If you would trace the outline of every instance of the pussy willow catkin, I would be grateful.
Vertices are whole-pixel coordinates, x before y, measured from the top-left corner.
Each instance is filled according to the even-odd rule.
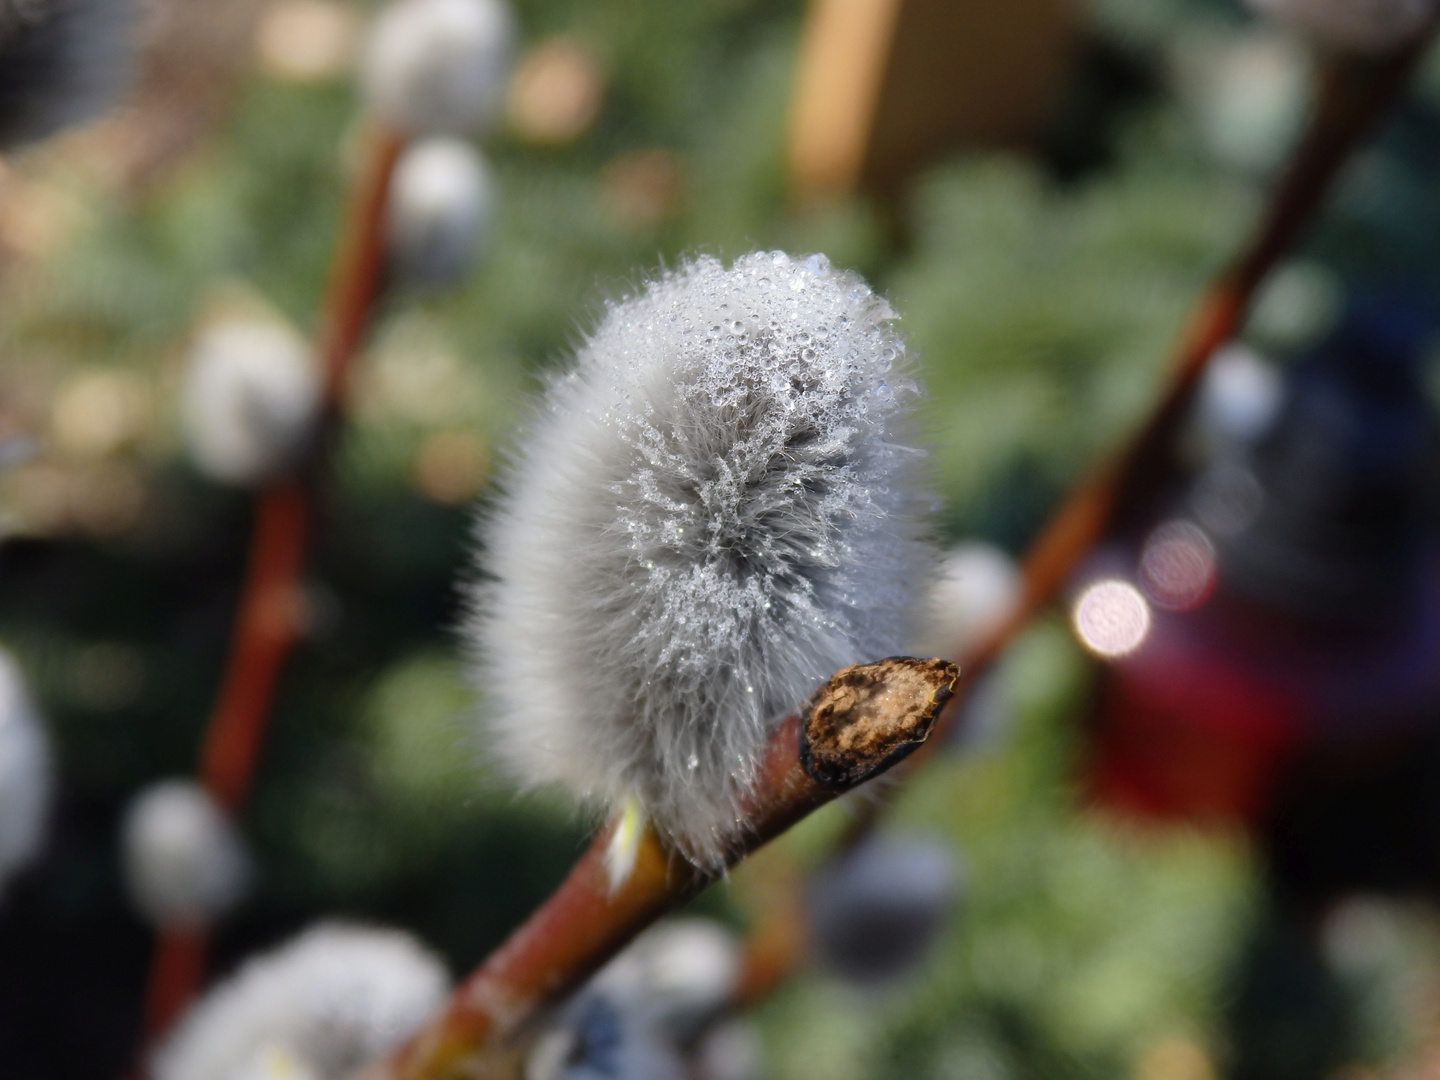
[[[610,307],[568,372],[551,383],[502,476],[503,493],[481,524],[483,576],[469,625],[487,708],[486,744],[522,783],[560,785],[585,802],[640,809],[671,841],[700,863],[718,861],[739,827],[740,799],[753,782],[769,731],[839,667],[901,651],[913,590],[932,559],[924,534],[923,454],[910,442],[909,417],[919,397],[889,305],[855,275],[834,269],[822,255],[796,259],[776,252],[745,255],[728,268],[714,258],[698,257]]]

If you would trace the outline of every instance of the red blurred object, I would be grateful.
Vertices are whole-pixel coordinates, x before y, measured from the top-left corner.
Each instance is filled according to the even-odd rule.
[[[1258,826],[1272,805],[1271,793],[1291,765],[1306,753],[1340,751],[1415,737],[1433,728],[1440,707],[1440,566],[1432,561],[1421,574],[1408,616],[1378,628],[1333,628],[1283,617],[1223,592],[1194,613],[1155,612],[1152,633],[1138,650],[1106,667],[1098,691],[1090,771],[1091,794],[1102,804],[1144,817],[1181,819],[1207,824]]]
[[[1247,672],[1234,670],[1220,657],[1192,653],[1174,644],[1151,641],[1141,654],[1120,663],[1102,681],[1098,706],[1100,719],[1093,754],[1093,794],[1102,803],[1139,816],[1184,819],[1210,824],[1256,823],[1278,771],[1302,738],[1303,705]]]
[[[1221,448],[1191,485],[1170,502],[1175,516],[1112,542],[1093,556],[1090,571],[1138,584],[1151,608],[1145,640],[1106,666],[1098,686],[1088,776],[1091,793],[1100,803],[1129,814],[1270,831],[1280,816],[1304,812],[1312,796],[1306,763],[1323,756],[1330,788],[1347,760],[1362,761],[1373,746],[1417,748],[1440,727],[1440,553],[1427,493],[1435,487],[1436,423],[1418,375],[1430,327],[1398,307],[1366,302],[1356,306],[1334,338],[1293,368],[1274,421],[1252,441]]]

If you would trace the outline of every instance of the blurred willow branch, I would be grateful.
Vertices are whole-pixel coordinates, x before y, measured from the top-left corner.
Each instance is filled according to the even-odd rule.
[[[316,330],[316,351],[322,378],[320,409],[307,460],[267,483],[257,495],[247,568],[219,691],[206,728],[198,769],[205,788],[232,814],[238,813],[248,794],[281,671],[298,635],[301,616],[301,577],[313,516],[313,477],[337,424],[350,370],[382,287],[385,257],[385,212],[392,175],[405,140],[402,133],[387,125],[373,124],[367,134],[361,161],[348,201]],[[147,1043],[165,1031],[195,995],[203,979],[208,940],[205,926],[162,928],[157,939],[146,991],[145,1030]]]
[[[668,849],[649,826],[643,832],[633,872],[613,888],[605,864],[615,822],[600,832],[557,891],[455,991],[445,1011],[390,1058],[358,1074],[364,1080],[448,1080],[461,1077],[515,1077],[521,1074],[525,1045],[539,1020],[648,925],[719,878],[723,868],[700,868]],[[773,733],[727,865],[733,865],[819,807],[892,766],[925,742],[959,672],[945,661],[893,658],[842,669],[814,696],[802,715],[792,715]]]
[[[954,698],[940,719],[938,745],[960,716],[966,693],[1023,629],[1058,596],[1079,562],[1125,509],[1150,492],[1166,473],[1175,434],[1187,413],[1206,365],[1215,351],[1238,331],[1266,277],[1298,241],[1346,165],[1401,93],[1435,33],[1434,18],[1421,33],[1390,56],[1333,55],[1326,58],[1320,72],[1315,103],[1309,125],[1240,254],[1203,292],[1174,350],[1167,380],[1152,410],[1126,444],[1077,483],[1030,543],[1022,561],[1021,598],[1010,618],[973,646],[952,651],[963,672]]]

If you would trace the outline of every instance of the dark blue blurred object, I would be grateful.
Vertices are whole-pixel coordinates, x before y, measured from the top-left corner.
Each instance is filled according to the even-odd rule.
[[[1436,420],[1420,372],[1433,326],[1411,300],[1373,295],[1354,300],[1341,327],[1315,352],[1298,363],[1289,378],[1286,399],[1270,431],[1241,459],[1234,483],[1256,482],[1260,496],[1255,516],[1228,534],[1213,528],[1224,586],[1260,604],[1302,618],[1346,624],[1392,621],[1420,600],[1419,581],[1427,554],[1427,509],[1435,475]]]

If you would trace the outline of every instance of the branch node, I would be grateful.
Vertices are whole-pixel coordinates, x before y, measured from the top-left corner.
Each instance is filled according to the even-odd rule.
[[[847,788],[857,785],[909,755],[927,739],[942,706],[951,698],[960,670],[952,663],[936,658],[891,657],[880,661],[843,668],[809,701],[801,727],[799,759],[808,777],[829,788]]]

